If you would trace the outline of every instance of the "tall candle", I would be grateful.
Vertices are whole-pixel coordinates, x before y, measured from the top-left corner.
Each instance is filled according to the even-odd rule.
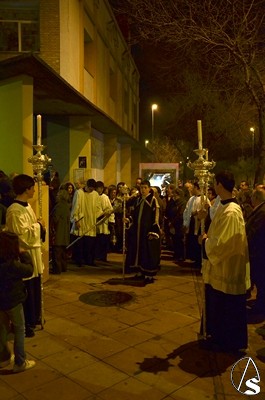
[[[202,124],[201,120],[197,120],[197,125],[198,137],[198,141],[199,149],[202,150]]]
[[[205,152],[205,158],[207,162],[208,160],[208,149],[206,149]]]
[[[37,145],[41,145],[41,138],[42,134],[41,129],[41,115],[37,115]]]

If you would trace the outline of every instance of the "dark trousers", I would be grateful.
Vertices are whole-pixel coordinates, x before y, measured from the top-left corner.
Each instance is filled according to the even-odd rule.
[[[194,261],[195,261],[195,266],[197,267],[201,267],[202,259],[202,253],[201,246],[198,242],[198,238],[200,234],[200,229],[197,236],[193,233],[194,231],[195,225],[195,221],[194,217],[191,217],[189,229],[189,233],[186,236],[186,258],[188,258]]]
[[[94,265],[95,258],[96,244],[96,237],[88,236],[84,236],[83,239],[83,247],[84,263],[87,265]]]
[[[67,253],[66,246],[53,246],[52,251],[52,262],[53,272],[59,274],[59,273],[67,271]]]
[[[84,244],[84,237],[77,236],[73,235],[71,238],[71,242],[72,242],[77,239],[78,239],[75,244],[71,247],[72,249],[72,258],[73,260],[76,264],[81,266],[84,262],[84,256],[83,252]]]
[[[183,260],[184,258],[184,238],[182,234],[174,234],[176,235],[172,235],[173,247],[174,252],[174,256],[175,260]]]
[[[110,235],[104,234],[97,234],[96,239],[96,256],[95,254],[96,259],[103,261],[107,261],[107,255],[110,245],[109,241],[110,237]]]
[[[35,327],[35,325],[41,324],[41,299],[42,295],[41,290],[41,284],[40,277],[35,277],[24,281],[27,291],[27,296],[26,300],[23,304],[24,313],[25,319],[25,326]]]
[[[210,285],[206,283],[205,288],[206,316],[206,331],[207,335],[210,335],[212,342],[225,350],[237,350],[243,348],[247,348],[248,341],[247,330],[246,301],[246,295],[233,295],[224,293],[215,289]]]

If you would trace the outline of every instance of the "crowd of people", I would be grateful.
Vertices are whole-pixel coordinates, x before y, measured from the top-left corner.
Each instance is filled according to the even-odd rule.
[[[125,257],[125,274],[133,274],[133,279],[141,281],[143,285],[154,283],[160,267],[161,248],[169,250],[175,263],[182,266],[190,266],[202,274],[205,290],[205,304],[201,329],[207,344],[229,352],[247,347],[247,323],[252,316],[260,321],[265,320],[265,270],[263,260],[263,250],[265,234],[265,186],[260,184],[251,189],[246,181],[242,181],[237,188],[232,174],[226,170],[217,174],[207,192],[203,194],[198,181],[180,182],[176,185],[171,183],[167,184],[163,193],[158,186],[151,187],[150,182],[139,177],[135,180],[135,185],[129,188],[124,181],[106,187],[103,182],[91,178],[86,181],[60,182],[58,173],[54,173],[49,182],[49,242],[51,257],[50,273],[60,274],[66,271],[70,260],[77,266],[96,267],[108,262],[108,252],[124,253]],[[40,280],[44,268],[41,255],[41,247],[45,237],[46,229],[44,221],[37,218],[29,203],[34,194],[35,180],[26,174],[14,174],[12,179],[0,171],[0,328],[0,368],[10,363],[10,351],[7,347],[8,330],[11,322],[15,334],[14,349],[15,359],[14,372],[21,372],[34,366],[34,361],[27,360],[24,350],[24,332],[27,337],[35,336],[34,329],[41,321],[41,301]],[[246,307],[246,298],[255,292],[256,299]]]

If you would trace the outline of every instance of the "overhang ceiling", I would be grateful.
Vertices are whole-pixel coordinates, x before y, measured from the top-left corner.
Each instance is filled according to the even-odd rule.
[[[120,143],[126,143],[130,144],[135,148],[141,148],[142,151],[146,152],[146,149],[137,141],[128,135],[126,131],[120,127],[117,123],[96,107],[66,81],[41,59],[35,55],[31,54],[25,54],[10,58],[0,62],[0,81],[22,75],[27,75],[33,78],[33,95],[34,99],[33,110],[33,114],[51,115],[56,116],[60,115],[75,116],[88,116],[91,121],[93,127],[104,134],[116,134]]]

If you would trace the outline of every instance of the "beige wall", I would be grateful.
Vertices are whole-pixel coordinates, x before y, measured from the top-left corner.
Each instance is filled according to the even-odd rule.
[[[115,121],[130,135],[137,139],[139,134],[138,123],[138,114],[134,117],[134,109],[138,110],[139,96],[138,88],[139,84],[139,74],[123,37],[115,20],[108,2],[103,0],[96,2],[89,0],[60,0],[59,15],[60,34],[56,33],[57,40],[60,44],[60,73],[63,78]],[[87,56],[93,58],[93,65],[89,71],[85,69],[84,56],[84,28],[93,42],[89,50],[92,53]],[[110,95],[112,84],[110,80],[110,68],[114,74],[113,79],[116,93],[114,100]],[[128,93],[128,112],[125,114],[125,108],[124,86]]]
[[[0,150],[1,168],[8,174],[14,172],[21,173],[32,174],[32,168],[27,159],[32,155],[33,119],[32,111],[33,105],[33,82],[30,77],[22,76],[0,83]],[[12,109],[12,116],[10,113]]]
[[[80,69],[83,65],[83,28],[82,17],[80,17],[80,7],[82,7],[82,3],[77,0],[61,0],[60,3],[60,75],[75,88],[81,92],[82,86],[80,79]]]

